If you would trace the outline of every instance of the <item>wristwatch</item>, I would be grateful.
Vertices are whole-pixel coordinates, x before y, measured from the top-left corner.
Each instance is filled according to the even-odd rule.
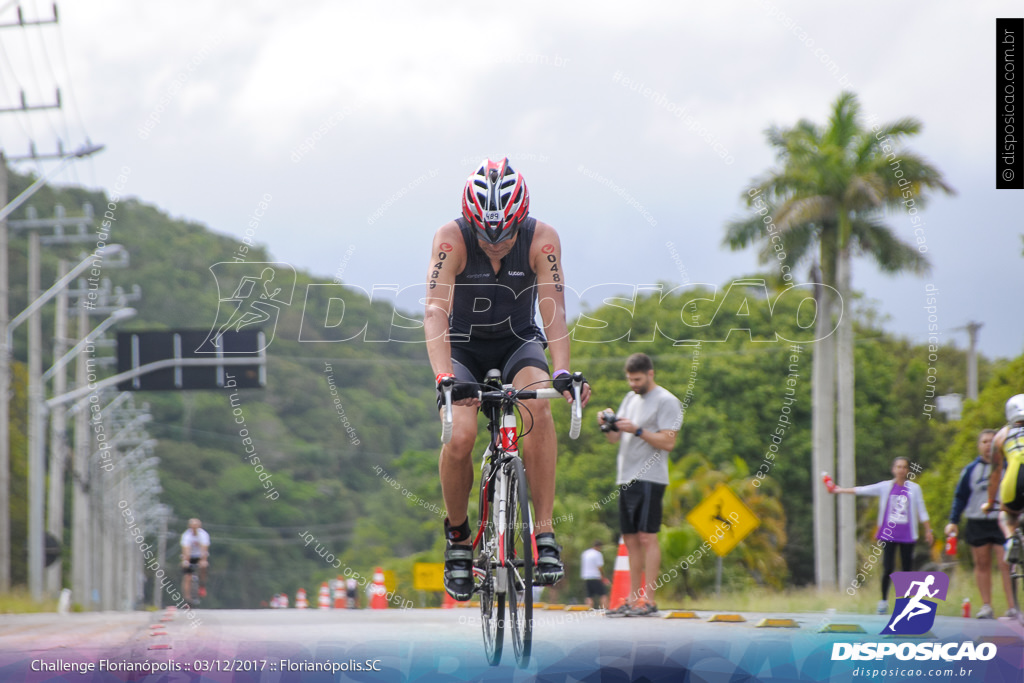
[[[643,433],[643,429],[642,427],[638,427],[635,433],[635,436],[639,438],[642,434]]]

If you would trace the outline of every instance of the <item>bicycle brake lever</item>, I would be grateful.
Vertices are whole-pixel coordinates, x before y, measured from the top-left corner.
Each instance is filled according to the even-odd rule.
[[[583,376],[581,372],[574,372],[572,379],[572,391],[573,395],[572,416],[570,430],[570,438],[574,439],[578,438],[582,422],[582,404],[581,393],[583,382]]]

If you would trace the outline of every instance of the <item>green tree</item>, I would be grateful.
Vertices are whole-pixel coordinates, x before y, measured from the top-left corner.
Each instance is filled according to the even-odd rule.
[[[741,196],[755,214],[727,225],[725,244],[737,250],[762,241],[761,259],[780,254],[782,265],[792,268],[805,259],[817,260],[823,285],[818,292],[817,340],[813,362],[813,410],[814,471],[833,470],[835,438],[838,438],[838,479],[849,482],[855,475],[854,439],[854,357],[852,316],[840,308],[837,335],[831,335],[834,301],[829,288],[836,292],[841,307],[851,302],[851,266],[853,255],[870,255],[884,273],[925,272],[929,265],[922,251],[901,240],[883,220],[885,212],[909,213],[912,224],[920,222],[918,211],[925,206],[928,191],[954,192],[937,169],[916,153],[898,147],[903,140],[920,132],[922,123],[910,117],[884,124],[864,125],[856,95],[846,91],[836,99],[826,126],[802,119],[792,128],[771,127],[765,134],[777,157],[778,166],[754,181],[752,189]],[[818,486],[814,488],[818,585],[835,585],[834,564],[833,508]],[[855,572],[854,538],[856,523],[854,502],[846,498],[839,506],[840,581],[845,583]]]

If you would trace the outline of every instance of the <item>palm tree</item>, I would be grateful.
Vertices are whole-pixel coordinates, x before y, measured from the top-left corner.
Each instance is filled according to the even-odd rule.
[[[894,274],[908,271],[921,275],[930,268],[923,251],[901,240],[882,219],[886,211],[910,214],[915,225],[917,212],[926,205],[926,191],[954,192],[937,169],[915,153],[897,146],[906,138],[920,133],[921,123],[912,117],[866,127],[860,116],[860,106],[855,94],[843,91],[834,104],[827,124],[823,127],[803,119],[790,129],[771,127],[765,134],[775,151],[779,166],[754,181],[753,188],[743,196],[747,206],[761,212],[729,224],[724,242],[734,251],[762,241],[761,261],[783,253],[782,264],[791,268],[808,258],[820,265],[820,282],[829,287],[818,287],[817,343],[813,360],[813,471],[835,471],[842,485],[852,485],[855,479],[853,403],[854,395],[852,316],[842,314],[851,293],[852,256],[869,255],[883,272]],[[819,586],[835,586],[834,506],[821,486],[814,486],[816,573]],[[845,497],[839,507],[839,547],[840,583],[851,581],[855,572],[855,502]],[[774,219],[776,242],[766,230],[764,211]],[[830,335],[836,303],[839,320],[836,336]],[[838,471],[833,468],[836,436],[838,440]],[[832,297],[830,287],[839,294]]]

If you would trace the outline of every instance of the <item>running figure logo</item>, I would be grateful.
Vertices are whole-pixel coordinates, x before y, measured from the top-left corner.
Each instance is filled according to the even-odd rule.
[[[266,324],[270,329],[265,331],[266,342],[264,348],[272,343],[281,308],[291,305],[296,281],[295,271],[289,264],[261,262],[255,263],[221,262],[209,267],[217,283],[219,304],[217,317],[206,340],[196,352],[203,353],[225,353],[222,345],[224,333],[231,331],[241,332],[245,329]]]
[[[896,594],[904,596],[896,599],[893,615],[881,634],[886,635],[922,635],[928,632],[933,626],[938,605],[934,600],[946,601],[950,578],[943,572],[894,572],[891,577]]]

